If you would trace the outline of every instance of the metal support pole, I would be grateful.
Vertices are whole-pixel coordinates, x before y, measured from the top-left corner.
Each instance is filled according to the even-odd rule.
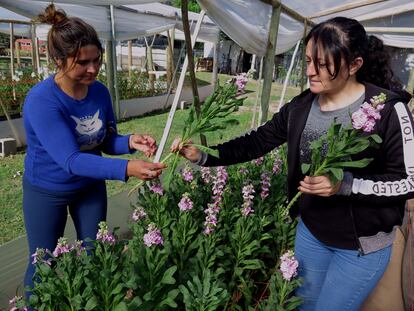
[[[170,111],[164,131],[156,154],[154,158],[154,162],[159,162],[167,140],[172,123],[177,106],[180,98],[184,83],[184,81],[188,66],[188,55],[187,55],[183,64],[182,69],[178,83],[177,88],[172,105]],[[193,34],[191,38],[191,44],[193,48],[197,37],[200,31],[202,21],[205,15],[205,11],[201,11],[200,15],[198,20]]]
[[[21,66],[21,61],[20,48],[20,44],[16,39],[15,44],[16,59],[17,67],[20,68]]]
[[[273,75],[274,60],[276,48],[279,23],[281,11],[281,5],[280,1],[275,1],[274,5],[272,9],[272,13],[269,30],[267,51],[266,52],[264,62],[264,78],[262,94],[261,101],[261,114],[260,123],[262,124],[267,121],[271,89],[272,85]]]
[[[130,40],[128,40],[128,69],[129,77],[133,76],[132,75],[132,67],[133,61],[132,56],[133,58],[132,53],[132,41]]]
[[[32,61],[33,71],[38,73],[39,71],[39,67],[37,66],[37,62],[36,39],[36,26],[33,22],[31,25],[31,38],[32,56]]]
[[[263,57],[260,59],[259,72],[256,90],[256,98],[255,103],[253,108],[253,112],[251,124],[251,128],[254,128],[256,125],[256,120],[257,108],[259,100],[261,93],[261,86],[263,70]],[[259,120],[261,119],[259,118],[258,118]]]
[[[105,43],[105,56],[106,66],[107,86],[108,88],[112,99],[112,103],[114,111],[115,111],[115,96],[114,75],[114,70],[115,70],[113,66],[113,41],[111,40],[106,40]]]
[[[299,40],[296,45],[292,57],[288,71],[286,75],[282,91],[278,107],[277,111],[280,111],[280,109],[284,104],[284,99],[287,88],[287,85],[293,68],[295,60],[300,44],[301,40]]]
[[[113,72],[114,97],[111,99],[113,100],[114,112],[117,120],[121,119],[120,118],[120,110],[119,95],[119,91],[117,79],[117,69],[116,48],[116,38],[115,25],[114,10],[114,6],[110,4],[110,18],[111,22],[112,38],[112,58],[108,58],[108,60],[112,62]]]
[[[212,79],[211,84],[213,85],[214,89],[216,89],[218,80],[218,50],[217,52],[218,46],[218,39],[219,39],[218,37],[216,42],[214,42],[213,51],[213,64],[212,75]]]
[[[306,20],[305,19],[304,26],[303,42],[302,49],[302,56],[301,75],[301,92],[305,91],[304,90],[305,80],[305,71],[306,66],[305,57],[306,51],[305,40],[307,33],[308,21]]]
[[[14,57],[14,27],[13,23],[11,23],[9,24],[10,30],[10,66],[11,78],[12,76],[12,79],[15,74]],[[13,99],[16,100],[16,93],[15,86],[15,82],[13,81],[12,83]]]

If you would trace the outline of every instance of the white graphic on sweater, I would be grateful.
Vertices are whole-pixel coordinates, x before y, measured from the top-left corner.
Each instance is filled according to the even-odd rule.
[[[80,150],[89,150],[93,149],[100,144],[101,144],[105,135],[102,121],[99,117],[99,109],[93,116],[87,116],[79,118],[71,115],[71,118],[76,121],[76,126],[75,130],[76,130],[78,136],[77,141],[79,145]]]

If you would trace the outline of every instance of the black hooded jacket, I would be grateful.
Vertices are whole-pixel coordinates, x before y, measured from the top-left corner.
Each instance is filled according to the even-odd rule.
[[[335,195],[328,197],[309,195],[302,195],[290,212],[292,216],[300,216],[313,235],[328,245],[340,248],[351,249],[359,249],[358,237],[372,236],[381,231],[390,232],[395,225],[400,225],[403,217],[405,200],[414,197],[414,151],[413,118],[407,106],[411,96],[403,92],[397,93],[366,83],[365,100],[369,103],[372,97],[384,92],[387,97],[384,107],[381,111],[381,118],[376,124],[372,133],[378,134],[384,140],[378,149],[370,148],[354,156],[354,160],[365,158],[375,158],[367,167],[347,170],[352,174],[352,191],[347,195]],[[219,158],[208,156],[204,166],[229,165],[244,162],[261,157],[283,143],[287,142],[288,150],[288,195],[290,199],[296,194],[299,183],[304,177],[301,172],[299,150],[300,141],[315,94],[307,90],[288,103],[265,124],[245,135],[214,147],[219,150]]]

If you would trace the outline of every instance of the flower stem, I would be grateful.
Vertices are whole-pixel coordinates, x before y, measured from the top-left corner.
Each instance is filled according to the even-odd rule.
[[[287,207],[287,210],[289,210],[298,199],[302,194],[303,193],[299,191],[289,203]]]
[[[326,160],[324,160],[321,165],[317,168],[313,174],[310,175],[313,176],[317,176],[327,167],[325,167],[327,163],[326,164]],[[289,210],[302,194],[303,193],[299,191],[293,198],[289,203],[287,207],[287,210]]]
[[[128,193],[128,197],[129,196],[138,189],[143,186],[145,182],[144,180],[140,180]],[[177,154],[177,152],[172,152],[168,154],[164,159],[160,161],[160,163],[164,163],[168,161],[171,157]]]
[[[282,288],[280,292],[279,299],[279,306],[282,310],[285,302],[286,291],[287,283],[289,281],[285,280],[283,284]]]

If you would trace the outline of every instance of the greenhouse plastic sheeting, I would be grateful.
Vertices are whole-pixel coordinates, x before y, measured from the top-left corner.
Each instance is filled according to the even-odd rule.
[[[261,56],[265,55],[268,39],[268,30],[272,9],[270,5],[258,0],[197,0],[213,21],[231,38],[248,52]],[[350,9],[348,6],[362,1],[338,0],[283,0],[283,5],[314,22],[317,23],[335,16],[347,16],[361,21],[364,26],[375,27],[413,27],[414,13],[414,0],[390,0]],[[283,53],[293,46],[303,35],[304,27],[302,22],[292,19],[282,12],[280,21],[276,54]],[[409,34],[396,32],[392,34],[374,31],[386,44],[398,47],[414,48],[414,33]],[[339,10],[336,14],[328,10]]]
[[[182,28],[181,22],[174,17],[166,17],[159,14],[141,13],[132,11],[130,8],[114,8],[115,32],[115,40],[128,40],[160,33],[175,27]],[[56,7],[64,10],[70,16],[76,16],[81,18],[90,24],[95,28],[102,39],[111,39],[112,35],[110,19],[110,12],[108,6],[83,5],[79,5],[63,3],[56,3]],[[1,0],[0,5],[4,8],[19,14],[26,18],[33,18],[43,11],[50,2],[21,0],[20,1],[10,0]],[[202,26],[199,36],[199,41],[208,41],[213,42],[217,41],[219,30],[215,25],[211,24]],[[39,25],[36,30],[38,38],[46,39],[47,33],[50,26],[46,25]],[[19,36],[30,36],[30,27],[17,26],[14,33]],[[8,26],[3,23],[0,31],[8,33]],[[179,32],[176,39],[181,39]]]

